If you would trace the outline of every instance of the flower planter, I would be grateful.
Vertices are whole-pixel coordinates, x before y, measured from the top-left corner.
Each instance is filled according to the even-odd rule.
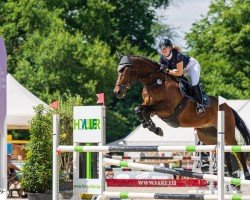
[[[28,200],[52,200],[52,194],[50,193],[28,193]]]
[[[69,181],[69,182],[60,183],[59,187],[59,191],[66,191],[73,190],[73,181]]]

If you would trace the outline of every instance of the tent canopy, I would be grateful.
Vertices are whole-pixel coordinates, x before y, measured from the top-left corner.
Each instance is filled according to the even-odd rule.
[[[29,129],[30,127],[29,122],[35,114],[34,109],[37,105],[42,104],[46,107],[48,107],[48,105],[42,101],[30,92],[18,82],[9,74],[7,76],[7,128],[10,129]]]
[[[139,126],[125,138],[124,139],[125,144],[130,146],[143,145],[147,146],[154,145],[172,146],[177,145],[195,145],[195,138],[194,129],[192,128],[173,128],[166,124],[166,123],[156,116],[155,116],[151,119],[157,124],[155,125],[163,129],[163,137],[155,135],[154,133],[145,128],[144,129],[142,125]]]
[[[227,104],[235,110],[243,120],[246,124],[249,130],[250,126],[250,100],[229,100],[228,99]]]

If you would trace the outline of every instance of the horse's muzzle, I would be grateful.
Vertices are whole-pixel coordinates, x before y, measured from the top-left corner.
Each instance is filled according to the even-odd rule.
[[[127,90],[126,87],[118,85],[114,88],[114,92],[117,98],[124,98],[126,95]]]

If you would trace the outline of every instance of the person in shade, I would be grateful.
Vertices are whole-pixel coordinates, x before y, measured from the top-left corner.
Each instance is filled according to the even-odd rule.
[[[17,172],[18,170],[20,173],[21,169],[15,165],[12,161],[12,156],[13,155],[9,154],[7,156],[7,165],[8,181],[9,195],[9,197],[12,197],[12,192],[9,191],[13,190],[9,188],[12,184],[14,185],[14,189],[16,189],[20,183],[20,178]],[[19,196],[19,197],[26,198],[27,196],[27,194],[23,191],[22,187],[19,186],[19,190],[18,188],[17,192]]]

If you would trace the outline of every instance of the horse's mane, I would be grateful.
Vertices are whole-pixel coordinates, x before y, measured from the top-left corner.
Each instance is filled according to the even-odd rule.
[[[154,66],[156,66],[159,70],[160,68],[161,67],[159,63],[146,57],[142,56],[132,56],[132,57],[144,60],[152,64],[154,64]],[[178,78],[174,76],[169,74],[165,74],[165,76],[169,77],[172,81],[173,80],[178,83],[177,79]]]
[[[139,58],[151,63],[152,63],[158,67],[160,67],[159,63],[158,63],[155,61],[143,56],[131,56],[135,58]]]

